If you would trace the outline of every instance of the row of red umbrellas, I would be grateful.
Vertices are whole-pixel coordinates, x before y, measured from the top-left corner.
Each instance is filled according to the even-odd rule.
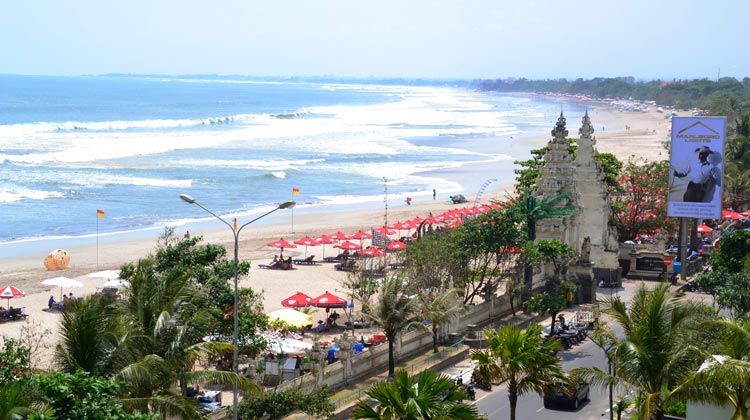
[[[305,247],[329,244],[335,244],[333,248],[339,248],[345,250],[359,250],[363,248],[363,245],[346,240],[340,243],[336,243],[336,241],[330,240],[330,236],[323,235],[321,238],[312,238],[307,236],[294,241],[291,243],[284,239],[284,238],[268,243],[269,246],[281,249],[283,251],[284,248],[296,248],[295,244],[304,245]],[[386,247],[387,250],[393,251],[397,251],[405,249],[407,245],[400,241],[390,241]]]
[[[282,306],[292,308],[298,308],[310,306],[325,308],[347,308],[347,301],[326,291],[325,293],[319,296],[312,298],[304,293],[298,292],[291,296],[281,301]]]
[[[399,231],[419,228],[421,224],[445,223],[447,227],[454,227],[461,224],[464,216],[476,215],[487,212],[498,205],[492,204],[452,209],[435,216],[431,215],[427,218],[415,217],[404,222],[397,222],[393,224],[373,229],[373,232],[377,232],[383,235],[392,235]],[[316,238],[306,236],[290,242],[283,238],[269,243],[268,246],[281,249],[290,248],[295,248],[299,245],[305,245],[305,256],[307,252],[307,247],[330,244],[334,244],[334,247],[346,250],[359,250],[363,248],[361,243],[362,239],[371,239],[374,234],[360,230],[350,235],[339,232],[329,235],[322,235]],[[385,249],[392,251],[398,251],[406,248],[406,244],[400,241],[390,241]],[[367,256],[379,256],[376,251],[367,251],[372,248],[367,248],[363,254]],[[348,241],[351,239],[360,239],[360,244]]]

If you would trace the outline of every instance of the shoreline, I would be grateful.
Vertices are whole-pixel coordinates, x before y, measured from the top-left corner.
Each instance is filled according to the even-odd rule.
[[[347,292],[343,286],[348,274],[333,269],[332,264],[300,265],[289,271],[258,269],[258,263],[267,263],[278,250],[265,244],[282,237],[290,241],[308,235],[330,234],[339,231],[350,234],[358,230],[368,230],[382,225],[387,214],[381,201],[381,208],[375,208],[375,203],[365,204],[306,207],[276,212],[246,228],[239,237],[239,258],[252,263],[250,274],[239,284],[262,292],[266,312],[281,308],[281,300],[299,291],[314,297],[327,291],[344,297]],[[61,314],[44,312],[49,296],[59,297],[60,288],[40,285],[42,280],[62,276],[77,279],[85,284],[81,289],[63,289],[63,292],[83,296],[96,292],[105,281],[89,278],[90,273],[111,269],[117,270],[125,263],[134,262],[154,251],[158,237],[164,229],[157,229],[148,236],[112,241],[100,241],[98,245],[88,245],[65,247],[72,257],[69,269],[47,272],[42,264],[46,253],[56,248],[51,246],[47,252],[0,258],[0,277],[5,285],[13,285],[27,292],[26,297],[8,300],[6,306],[27,307],[28,323],[36,323],[56,335]],[[668,154],[661,144],[672,123],[654,110],[647,113],[622,112],[597,103],[588,110],[595,129],[596,147],[600,153],[612,153],[625,162],[632,156],[650,160],[667,159]],[[486,180],[497,178],[482,194],[481,202],[486,203],[493,199],[503,200],[512,192],[515,178],[513,161],[498,161],[485,164],[466,165],[433,173],[452,181],[460,182],[466,192],[470,185],[479,185]],[[436,201],[432,199],[431,192],[414,196],[412,204],[407,206],[401,199],[388,200],[387,218],[389,224],[416,216],[425,217],[431,212],[435,215],[456,207],[472,206],[478,192],[463,193],[470,202],[463,205],[454,205],[444,202],[452,193],[437,191]],[[184,225],[175,228],[175,234],[179,239],[188,228],[192,236],[201,235],[204,243],[213,243],[227,247],[230,259],[234,245],[232,233],[217,220],[208,219],[195,225]],[[545,146],[550,139],[550,134],[538,138],[514,139],[511,146],[529,150]],[[317,260],[323,259],[323,247],[284,249],[286,256],[299,257],[314,254]],[[25,321],[3,323],[3,336],[19,337]],[[577,137],[580,120],[566,117],[570,137]],[[498,140],[494,144],[496,154],[507,153],[508,145]],[[327,244],[324,254],[333,256],[334,248]],[[313,313],[314,321],[324,318],[325,314]],[[188,205],[175,197],[175,205]],[[603,126],[608,128],[604,131],[598,130]],[[196,208],[196,215],[203,211]]]

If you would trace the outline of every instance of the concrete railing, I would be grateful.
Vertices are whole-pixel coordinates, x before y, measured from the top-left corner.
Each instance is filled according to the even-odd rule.
[[[344,345],[340,344],[339,361],[329,364],[322,360],[317,362],[313,360],[313,365],[310,372],[292,380],[286,381],[278,385],[276,389],[280,390],[291,389],[299,389],[304,392],[309,392],[326,384],[330,389],[335,390],[352,383],[357,383],[363,379],[372,377],[386,370],[389,362],[388,349],[388,342],[366,348],[362,353],[356,355]],[[510,315],[510,306],[508,302],[494,303],[486,302],[481,304],[470,306],[467,312],[459,316],[455,322],[441,329],[442,336],[447,337],[449,332],[461,333],[470,325],[481,327],[488,324],[493,320]],[[399,342],[394,343],[394,352],[397,361],[407,359],[416,354],[420,354],[432,346],[432,333],[425,328],[402,334]]]

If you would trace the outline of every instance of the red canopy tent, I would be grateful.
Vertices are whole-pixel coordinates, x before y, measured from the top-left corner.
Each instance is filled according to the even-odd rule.
[[[312,299],[311,297],[301,292],[298,292],[293,295],[281,301],[282,306],[290,308],[297,308],[309,306]]]

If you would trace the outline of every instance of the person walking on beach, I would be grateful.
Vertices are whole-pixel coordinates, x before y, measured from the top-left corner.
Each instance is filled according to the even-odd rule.
[[[433,200],[437,199],[436,198],[436,189],[434,189],[432,190],[433,196]]]

